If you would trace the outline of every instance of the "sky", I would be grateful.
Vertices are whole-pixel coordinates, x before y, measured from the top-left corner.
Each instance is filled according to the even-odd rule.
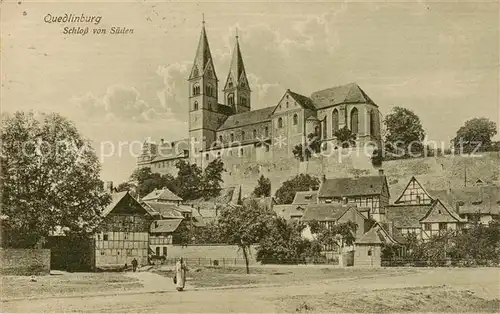
[[[146,138],[172,140],[186,138],[188,133],[187,116],[187,81],[200,35],[203,14],[216,72],[219,79],[219,96],[227,75],[237,28],[242,53],[252,92],[252,110],[276,105],[287,89],[308,96],[315,91],[355,81],[378,105],[384,116],[395,106],[403,106],[415,112],[420,118],[429,140],[449,142],[463,122],[475,117],[485,117],[499,124],[499,9],[496,1],[467,3],[439,2],[303,2],[208,2],[96,1],[86,2],[52,1],[48,2],[4,1],[1,5],[1,112],[28,111],[57,112],[73,121],[83,135],[91,140],[102,163],[102,179],[119,183],[127,179],[134,169],[141,144]],[[99,24],[83,23],[46,23],[48,13],[54,17],[70,14],[101,17]],[[64,27],[90,27],[87,35],[64,34]],[[132,34],[109,34],[110,27],[125,27],[133,30]],[[92,34],[92,28],[108,28],[108,35]]]

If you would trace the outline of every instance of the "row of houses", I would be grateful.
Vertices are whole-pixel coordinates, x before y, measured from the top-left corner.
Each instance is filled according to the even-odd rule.
[[[292,204],[284,205],[275,205],[273,208],[277,215],[289,220],[299,220],[307,223],[314,220],[327,225],[353,221],[358,225],[355,247],[348,248],[353,252],[356,264],[380,265],[381,245],[386,244],[403,244],[407,238],[407,234],[414,233],[419,240],[426,241],[433,236],[452,230],[461,230],[476,222],[486,224],[493,219],[498,218],[500,213],[500,187],[492,185],[480,185],[462,189],[436,190],[427,190],[415,177],[411,178],[404,189],[392,203],[386,176],[381,169],[379,175],[362,177],[322,179],[318,190],[297,192]],[[366,226],[372,226],[368,231]],[[310,236],[306,229],[306,236]]]

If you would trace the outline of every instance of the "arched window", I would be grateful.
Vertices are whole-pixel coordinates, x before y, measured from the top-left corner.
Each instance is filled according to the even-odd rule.
[[[245,133],[243,130],[241,134],[242,134],[242,140],[245,140]]]
[[[199,95],[200,93],[200,85],[197,83],[193,85],[193,95]]]
[[[233,142],[234,142],[234,135],[232,132],[230,136],[230,141]]]
[[[283,128],[283,119],[280,117],[278,120],[278,128]]]
[[[297,125],[298,123],[298,115],[296,114],[294,114],[293,119],[293,125]]]
[[[264,143],[265,149],[266,150],[264,151],[269,152],[269,145],[265,144]]]
[[[359,123],[358,116],[358,112],[357,108],[353,108],[351,111],[351,122],[350,127],[351,125],[351,131],[353,134],[357,134],[359,130],[358,127]]]
[[[268,137],[269,135],[269,129],[266,125],[265,130],[265,137]]]
[[[332,115],[332,135],[336,135],[335,134],[339,129],[339,117],[338,110],[336,109],[334,109]]]
[[[244,154],[243,148],[240,148],[239,153],[240,158],[242,155],[243,157],[243,152]]]
[[[194,110],[198,110],[199,106],[198,107],[198,103],[196,100],[194,103]]]
[[[317,136],[319,136],[320,132],[320,127],[319,126],[315,126],[315,130],[314,134]]]
[[[223,142],[223,138],[222,135],[219,135],[219,142],[222,143]]]
[[[207,161],[209,160],[209,155],[207,152],[205,156]]]
[[[232,94],[229,94],[227,99],[228,103],[228,105],[233,106],[234,104],[234,94],[230,93]]]
[[[376,115],[375,110],[371,110],[370,113],[370,134],[373,135],[371,136],[376,135],[376,126],[375,128],[376,122]]]
[[[254,128],[253,133],[253,138],[256,138],[257,136],[257,132]]]
[[[208,110],[212,110],[212,106],[210,102],[208,102]]]

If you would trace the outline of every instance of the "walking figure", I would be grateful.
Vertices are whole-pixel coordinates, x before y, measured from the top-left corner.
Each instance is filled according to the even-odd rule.
[[[137,260],[134,258],[132,261],[133,272],[137,272],[136,271],[138,264]]]
[[[181,291],[183,290],[185,286],[186,276],[187,267],[184,262],[182,256],[177,262],[174,269],[174,282],[176,286],[177,291]]]

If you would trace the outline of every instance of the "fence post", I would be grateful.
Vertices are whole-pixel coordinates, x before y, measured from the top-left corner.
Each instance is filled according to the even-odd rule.
[[[225,258],[222,259],[223,263],[223,268],[225,268]]]
[[[236,258],[234,258],[234,266],[236,266]]]
[[[210,257],[209,260],[209,265],[212,266],[212,261]]]

